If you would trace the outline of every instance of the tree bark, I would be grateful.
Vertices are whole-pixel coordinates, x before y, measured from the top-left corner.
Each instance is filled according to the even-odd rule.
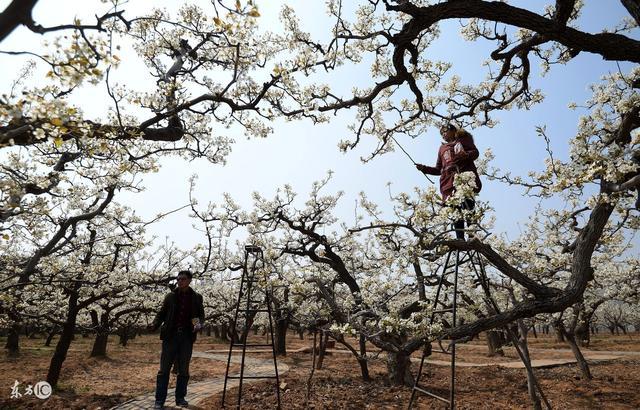
[[[319,340],[319,352],[318,359],[316,365],[316,369],[321,370],[326,352],[326,343],[328,338],[324,333],[323,331],[320,331]]]
[[[530,399],[535,410],[541,410],[542,408],[541,402],[536,389],[536,377],[531,367],[526,367],[527,375],[527,386]],[[522,320],[517,321],[519,337],[517,341],[523,356],[526,361],[530,363],[531,361],[528,346],[527,336],[528,330]]]
[[[109,332],[105,329],[100,328],[97,333],[94,342],[90,357],[107,357],[106,351],[108,340]]]
[[[592,380],[592,375],[591,375],[589,366],[582,353],[576,342],[575,336],[568,332],[565,333],[565,338],[571,349],[576,359],[579,368],[581,372],[583,377],[588,380]]]
[[[99,323],[96,323],[97,331],[92,350],[90,357],[107,357],[106,350],[108,341],[109,331],[109,310],[105,310],[101,316]],[[94,321],[97,321],[97,312],[94,317]]]
[[[61,336],[58,342],[53,356],[52,356],[46,380],[53,388],[57,387],[62,367],[67,355],[73,336],[75,330],[77,315],[77,307],[78,297],[77,290],[80,286],[76,284],[76,288],[69,297],[67,318],[62,330]]]
[[[554,328],[556,337],[556,342],[560,343],[564,343],[565,341],[564,335],[562,331],[558,328],[557,324]]]
[[[499,332],[495,331],[487,331],[486,334],[487,345],[489,350],[488,357],[493,357],[497,355],[504,356],[504,352],[502,349],[502,339]]]
[[[57,332],[55,331],[58,330],[54,328],[50,332],[49,331],[45,342],[45,346],[48,347],[49,347],[51,343]]]
[[[15,322],[9,330],[5,347],[7,350],[7,355],[10,357],[19,357],[20,355],[19,341],[20,329],[20,325]]]
[[[275,342],[276,354],[286,356],[287,353],[286,348],[286,340],[287,332],[289,324],[289,320],[285,318],[278,318],[275,322]]]
[[[413,386],[414,380],[410,370],[410,355],[406,352],[401,350],[397,352],[387,352],[387,362],[388,380],[391,385],[400,386]]]
[[[125,326],[126,327],[123,327],[119,333],[119,342],[123,347],[127,346],[130,335],[129,329]]]
[[[370,381],[370,377],[368,369],[368,365],[366,355],[366,340],[365,336],[361,334],[359,338],[359,345],[360,353],[357,359],[360,366],[361,372],[362,377],[364,381]]]

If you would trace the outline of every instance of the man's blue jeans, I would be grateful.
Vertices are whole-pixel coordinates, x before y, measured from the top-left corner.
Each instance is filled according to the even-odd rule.
[[[179,331],[171,335],[167,335],[163,341],[160,363],[160,369],[157,375],[157,382],[155,399],[156,403],[164,403],[166,399],[171,367],[176,360],[178,371],[175,393],[176,402],[184,399],[187,392],[187,386],[189,378],[189,364],[192,353],[192,334],[188,331]]]

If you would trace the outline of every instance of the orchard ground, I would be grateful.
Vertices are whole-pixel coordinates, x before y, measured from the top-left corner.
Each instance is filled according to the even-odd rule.
[[[26,386],[44,380],[56,340],[45,348],[43,338],[21,338],[21,356],[17,358],[2,357],[0,364],[0,408],[106,409],[154,390],[161,346],[157,334],[138,336],[122,348],[115,336],[109,340],[107,359],[89,358],[93,338],[77,335],[64,366],[59,388],[46,402],[29,395],[11,399],[11,391],[15,381],[19,382],[19,391],[24,394]],[[640,354],[614,354],[618,358],[610,360],[589,360],[593,376],[592,381],[582,380],[576,364],[539,368],[536,372],[546,394],[554,408],[587,408],[640,409]],[[371,356],[368,367],[373,380],[366,382],[361,381],[358,364],[352,355],[341,351],[337,344],[336,351],[325,357],[322,369],[315,370],[311,383],[309,409],[355,408],[406,408],[411,388],[390,386],[385,381],[386,366],[384,353],[377,355],[374,346],[368,345]],[[518,361],[515,350],[506,347],[504,357],[487,357],[487,349],[482,339],[458,347],[457,363],[473,363],[484,366],[462,367],[457,368],[459,408],[530,408],[524,369],[508,368],[498,365]],[[292,332],[288,337],[288,355],[278,359],[289,366],[289,371],[281,377],[282,408],[304,408],[312,354],[301,350],[312,345],[312,336],[306,335],[303,341]],[[640,334],[612,335],[601,333],[593,337],[590,349],[583,349],[587,356],[607,352],[640,352]],[[573,358],[566,344],[558,343],[549,334],[529,338],[533,360],[557,360]],[[262,382],[243,387],[243,408],[252,409],[274,408],[274,383]],[[191,363],[191,383],[224,377],[226,363],[195,356]],[[448,383],[449,367],[428,365],[425,385],[436,392],[445,393]],[[201,336],[193,347],[195,351],[225,352],[229,344],[210,337]],[[220,394],[216,392],[193,408],[220,409]],[[417,408],[438,408],[439,404],[431,399],[420,397]],[[235,401],[237,389],[232,389],[228,396]],[[264,354],[252,354],[251,357],[270,358]],[[447,360],[435,355],[432,359]],[[172,375],[171,388],[176,383]]]

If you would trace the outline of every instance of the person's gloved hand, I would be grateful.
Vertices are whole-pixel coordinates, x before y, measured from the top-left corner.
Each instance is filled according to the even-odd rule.
[[[467,159],[469,156],[469,155],[466,151],[462,150],[460,151],[454,155],[454,162],[458,162],[458,161]]]
[[[420,171],[424,173],[427,171],[427,167],[425,165],[417,163],[416,166],[416,168]]]

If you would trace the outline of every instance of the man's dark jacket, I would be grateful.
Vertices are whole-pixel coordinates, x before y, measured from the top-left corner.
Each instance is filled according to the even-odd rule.
[[[152,323],[152,328],[155,332],[160,326],[160,339],[164,340],[169,335],[176,333],[176,327],[178,304],[178,287],[173,291],[165,296],[161,310],[158,313]],[[193,318],[198,318],[203,325],[204,319],[203,297],[199,294],[189,287],[187,291],[192,292],[191,299],[192,304],[191,309],[190,320]],[[195,342],[197,336],[197,332],[192,332],[192,342]]]

